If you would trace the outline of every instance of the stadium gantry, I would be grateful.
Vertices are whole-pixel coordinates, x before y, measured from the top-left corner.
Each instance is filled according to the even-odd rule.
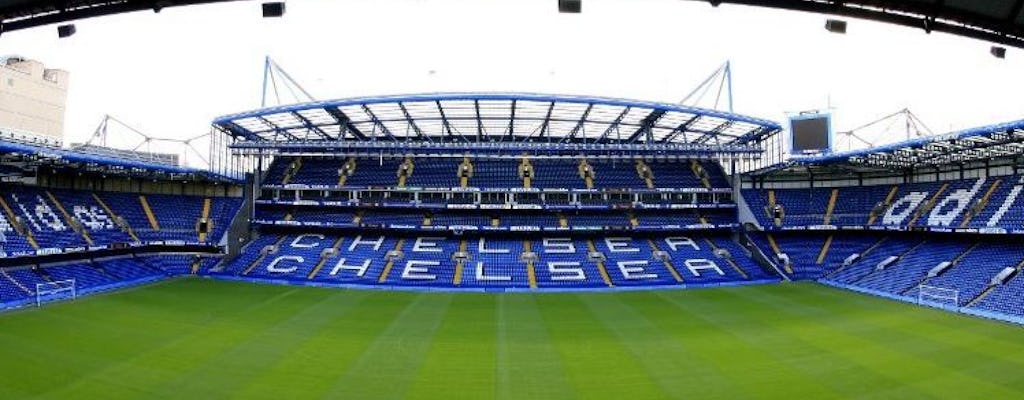
[[[1019,0],[958,1],[928,0],[788,0],[784,1],[748,0],[699,0],[718,6],[723,3],[756,6],[853,17],[923,29],[927,32],[944,32],[1017,47],[1024,47],[1024,7]],[[229,0],[86,0],[59,2],[45,0],[0,0],[0,33],[87,18],[120,13],[150,10],[157,11],[171,7],[222,2]]]

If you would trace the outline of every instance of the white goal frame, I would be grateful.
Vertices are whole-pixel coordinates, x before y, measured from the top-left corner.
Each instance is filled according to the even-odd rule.
[[[918,304],[922,304],[927,300],[939,303],[947,301],[952,301],[954,307],[959,307],[959,298],[960,290],[953,288],[947,288],[935,286],[930,286],[922,284],[918,286]]]
[[[45,302],[65,299],[69,299],[73,300],[77,298],[77,284],[75,279],[63,280],[36,284],[36,306],[40,306]],[[59,297],[59,295],[67,293],[65,297]]]

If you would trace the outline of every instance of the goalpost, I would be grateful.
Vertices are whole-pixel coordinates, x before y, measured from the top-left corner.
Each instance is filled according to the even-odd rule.
[[[37,307],[45,302],[69,299],[73,300],[77,298],[77,288],[75,279],[64,280],[45,283],[36,283],[36,299]]]
[[[958,289],[924,285],[920,285],[919,287],[918,299],[918,303],[921,304],[927,301],[938,303],[951,303],[954,307],[959,307],[959,291]]]

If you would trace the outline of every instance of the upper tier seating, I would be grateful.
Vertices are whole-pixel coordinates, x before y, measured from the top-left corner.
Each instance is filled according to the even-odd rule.
[[[172,240],[198,242],[197,222],[201,219],[206,198],[193,196],[145,195],[160,229],[153,229],[144,210],[138,194],[63,190],[23,186],[5,186],[1,197],[7,207],[0,211],[0,242],[7,255],[33,253],[36,249],[32,241],[41,249],[59,249],[92,246],[106,246],[113,243],[130,243],[138,240],[142,242]],[[208,216],[213,227],[205,240],[211,243],[219,242],[241,203],[241,199],[212,197]],[[20,234],[12,222],[11,215],[25,228]]]
[[[339,172],[347,159],[303,157],[299,168],[289,175],[289,170],[295,161],[294,157],[277,157],[264,174],[264,184],[281,185],[287,177],[289,184],[335,186],[339,181]],[[469,187],[490,188],[522,188],[524,183],[519,173],[520,159],[471,159],[472,173],[467,183]],[[441,188],[461,186],[458,169],[464,160],[452,158],[414,158],[412,171],[405,182],[405,186]],[[585,189],[587,183],[579,173],[580,160],[561,160],[535,159],[530,161],[534,171],[531,187],[536,188]],[[348,187],[393,187],[399,185],[399,169],[405,159],[396,157],[387,159],[365,158],[357,159],[354,173],[346,178],[344,185]],[[594,171],[594,188],[647,189],[646,181],[638,174],[635,163],[629,160],[617,161],[589,161]],[[688,161],[663,161],[653,160],[648,163],[654,176],[653,183],[660,188],[703,188],[704,184],[694,173]],[[708,174],[710,184],[716,188],[730,188],[722,169],[716,162],[702,161],[700,163]]]
[[[837,199],[829,221],[833,225],[856,225],[921,226],[951,228],[993,228],[1020,229],[1024,224],[1024,176],[1004,176],[1002,177],[978,178],[948,181],[838,188]],[[825,223],[832,188],[814,188],[810,189],[743,189],[742,194],[762,227],[774,227],[775,222],[770,201],[771,194],[783,211],[782,226],[819,225]]]

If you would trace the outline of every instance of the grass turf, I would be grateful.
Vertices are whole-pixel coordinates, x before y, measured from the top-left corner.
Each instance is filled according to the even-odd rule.
[[[189,279],[0,315],[0,399],[35,397],[64,399],[251,398],[580,399],[890,398],[905,399],[1024,398],[1024,332],[1021,328],[883,300],[811,284],[796,284],[701,290],[618,293],[514,295],[380,292],[268,286]]]

